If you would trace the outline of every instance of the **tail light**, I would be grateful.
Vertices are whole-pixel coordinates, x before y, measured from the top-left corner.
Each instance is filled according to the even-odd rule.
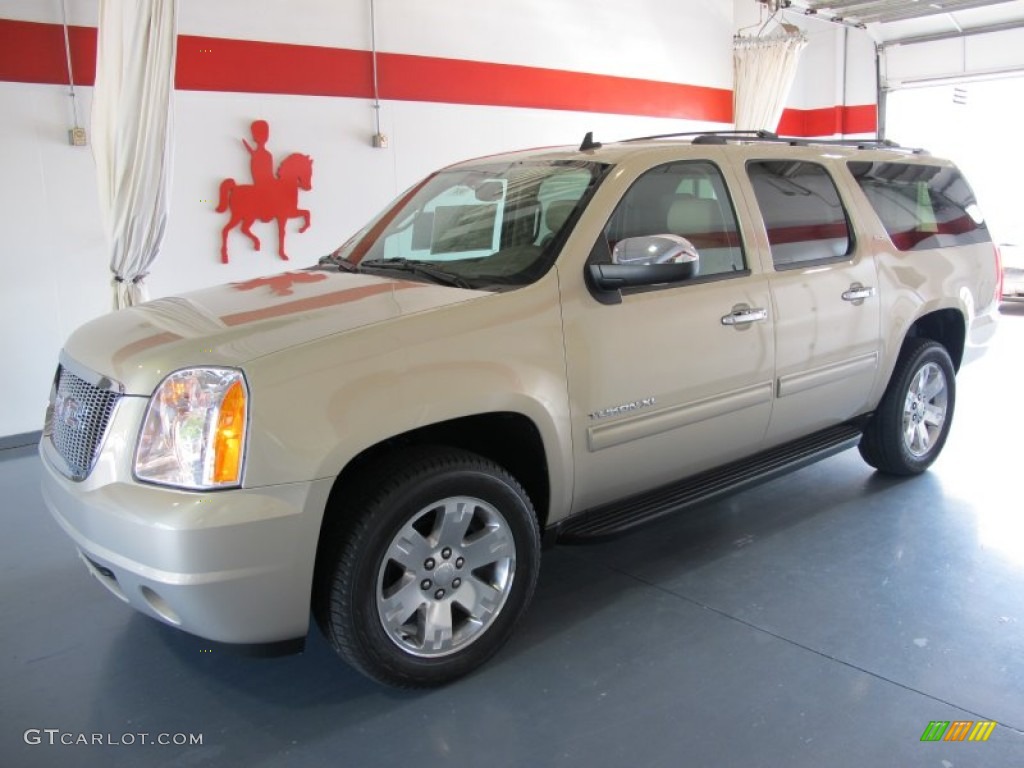
[[[1001,302],[1002,298],[1004,273],[1003,272],[1001,254],[998,245],[994,245],[994,249],[996,272],[996,277],[995,300],[997,304]]]

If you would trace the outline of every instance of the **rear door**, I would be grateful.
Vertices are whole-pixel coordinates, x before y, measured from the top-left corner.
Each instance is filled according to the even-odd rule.
[[[824,157],[820,162],[768,156],[746,162],[744,167],[763,226],[758,231],[760,249],[769,277],[775,321],[775,402],[765,446],[777,444],[853,418],[868,409],[880,361],[880,305],[877,274],[869,234],[854,224],[833,176],[832,165]]]

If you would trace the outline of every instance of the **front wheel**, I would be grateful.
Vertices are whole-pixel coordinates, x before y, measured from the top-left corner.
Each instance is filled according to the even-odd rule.
[[[377,681],[402,687],[425,687],[447,683],[477,668],[505,643],[531,599],[539,573],[540,543],[536,517],[526,492],[503,468],[477,455],[453,448],[416,449],[393,457],[375,473],[344,514],[351,515],[327,543],[328,562],[322,567],[318,621],[341,657]]]
[[[955,374],[951,360],[945,348],[936,342],[922,338],[911,338],[905,343],[885,394],[866,428],[860,444],[860,453],[866,462],[880,471],[896,475],[913,475],[925,471],[938,456],[946,441],[953,416],[956,387]]]

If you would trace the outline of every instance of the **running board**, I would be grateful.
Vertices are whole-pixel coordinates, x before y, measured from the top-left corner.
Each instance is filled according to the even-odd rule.
[[[565,521],[558,531],[558,542],[592,541],[618,535],[641,525],[703,502],[744,490],[796,470],[857,445],[862,432],[863,422],[838,425],[766,451],[626,499],[586,510]]]

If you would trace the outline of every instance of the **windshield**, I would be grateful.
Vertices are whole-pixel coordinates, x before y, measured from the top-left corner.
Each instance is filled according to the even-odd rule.
[[[330,260],[349,262],[361,271],[399,269],[411,278],[429,279],[452,275],[447,284],[496,289],[522,286],[539,279],[550,267],[567,232],[567,225],[588,192],[594,188],[607,166],[584,161],[528,161],[511,163],[485,164],[437,172],[407,191],[384,212],[331,255]]]

